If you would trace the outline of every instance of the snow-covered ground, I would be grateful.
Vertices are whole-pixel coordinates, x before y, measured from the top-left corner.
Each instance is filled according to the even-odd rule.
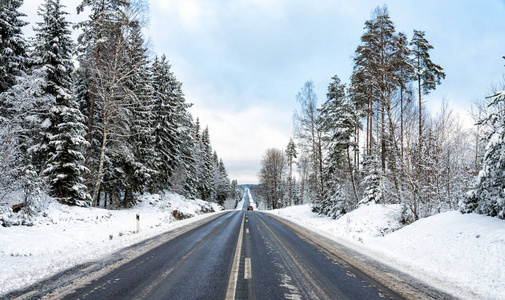
[[[468,299],[505,299],[505,221],[477,214],[462,214],[456,211],[443,213],[423,219],[403,228],[400,223],[401,207],[394,205],[372,205],[361,207],[336,220],[313,213],[309,205],[303,205],[272,211],[271,213],[295,222],[379,260],[456,296]]]
[[[245,196],[237,203],[236,210],[242,210],[245,203]]]
[[[208,212],[221,210],[220,205],[199,200],[188,200],[176,194],[168,193],[164,195],[148,195],[142,196],[142,202],[133,208],[122,210],[107,210],[96,208],[71,207],[58,204],[53,201],[49,200],[43,214],[31,220],[33,227],[22,226],[0,227],[0,295],[9,291],[14,290],[41,280],[51,275],[87,261],[93,260],[166,231],[206,217],[210,214],[202,215],[202,211]],[[138,213],[140,218],[140,231],[136,235],[136,217]],[[176,215],[178,219],[187,217],[191,219],[176,221]]]

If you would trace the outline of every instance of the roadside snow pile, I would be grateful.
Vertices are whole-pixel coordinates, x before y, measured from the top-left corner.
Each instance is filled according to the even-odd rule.
[[[269,212],[294,221],[298,224],[317,230],[319,229],[336,236],[362,242],[371,238],[387,234],[399,229],[403,226],[399,221],[401,218],[401,205],[369,205],[361,207],[335,220],[328,217],[319,215],[311,211],[311,207],[308,203],[307,205],[289,207],[284,209],[276,210]]]
[[[243,199],[238,202],[236,207],[235,210],[242,210],[244,206],[245,202],[245,196],[242,198]]]
[[[173,228],[178,227],[193,221],[174,222],[174,221],[197,216],[205,212],[222,211],[220,205],[199,200],[188,200],[176,194],[168,193],[164,195],[145,195],[141,197],[142,202],[130,209],[118,210],[106,210],[98,208],[71,207],[59,204],[54,201],[49,201],[43,213],[31,218],[32,226],[22,226],[0,227],[0,294],[23,287],[40,280],[48,276],[71,267],[113,252],[151,237]],[[136,235],[136,214],[140,215],[140,233]]]
[[[495,218],[474,214],[462,214],[456,211],[443,213],[423,219],[402,228],[398,221],[401,217],[401,207],[394,205],[372,205],[361,207],[336,220],[313,213],[309,204],[273,211],[272,213],[290,220],[340,242],[345,241],[346,245],[386,263],[459,297],[473,299],[503,299],[505,292],[505,221]]]
[[[462,214],[456,211],[444,213],[420,220],[386,237],[374,241],[373,248],[407,270],[416,270],[417,275],[437,278],[443,282],[462,290],[473,293],[484,299],[503,299],[505,292],[505,221],[499,219],[477,214]]]

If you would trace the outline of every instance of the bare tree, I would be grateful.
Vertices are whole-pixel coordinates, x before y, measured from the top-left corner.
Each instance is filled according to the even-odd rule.
[[[295,136],[298,140],[301,151],[307,153],[311,161],[311,189],[317,196],[322,188],[323,179],[321,175],[323,166],[322,157],[321,132],[319,126],[319,114],[317,108],[317,96],[315,93],[314,85],[312,81],[307,81],[304,85],[301,90],[296,96],[297,101],[301,104],[301,110],[299,115],[296,111],[293,117],[295,124]]]
[[[284,151],[275,148],[271,148],[266,150],[261,161],[261,169],[259,173],[259,181],[262,186],[269,207],[273,209],[278,208],[279,200],[283,198],[282,191],[282,183],[285,176],[285,172],[287,167],[287,163]]]

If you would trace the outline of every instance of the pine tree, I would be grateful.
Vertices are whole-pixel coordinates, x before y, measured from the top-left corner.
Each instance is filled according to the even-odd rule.
[[[199,154],[199,141],[196,140],[195,135],[195,125],[189,112],[185,112],[186,120],[179,128],[180,138],[178,164],[170,180],[172,184],[172,190],[177,193],[181,194],[190,199],[195,199],[198,194],[197,188],[198,184],[198,173],[197,166],[200,164],[197,158]]]
[[[215,179],[216,200],[218,204],[223,205],[228,198],[230,193],[230,181],[228,177],[227,171],[221,158],[217,160],[219,161],[215,165],[216,174]],[[215,156],[217,157],[217,152]]]
[[[51,187],[51,192],[61,203],[83,205],[91,198],[84,187],[82,175],[87,169],[82,165],[83,157],[81,151],[86,144],[84,133],[83,117],[79,110],[71,89],[72,84],[71,75],[73,68],[71,57],[73,45],[70,37],[69,22],[65,21],[63,7],[59,0],[47,0],[39,9],[39,15],[43,17],[43,22],[38,24],[37,33],[35,40],[34,65],[43,75],[43,93],[54,99],[54,106],[50,111],[48,118],[48,126],[44,128],[45,134],[41,143],[48,142],[48,145],[39,146],[40,150],[47,150],[49,159],[47,167],[43,172],[48,177]]]
[[[291,206],[293,201],[293,179],[292,170],[294,159],[297,158],[297,153],[295,143],[294,143],[292,138],[290,138],[290,140],[287,146],[286,151],[286,155],[288,166],[289,164],[290,171],[288,181],[289,179],[289,201],[288,205]]]
[[[410,43],[412,56],[411,59],[411,64],[415,70],[413,75],[418,84],[419,116],[419,138],[422,139],[422,101],[421,94],[428,95],[431,90],[435,90],[437,85],[441,85],[441,80],[445,78],[445,74],[442,67],[432,62],[429,52],[434,47],[425,39],[425,31],[414,30],[414,34]]]
[[[181,163],[181,159],[186,159],[187,167],[190,168],[191,155],[189,149],[185,148],[191,144],[184,145],[183,142],[191,143],[193,138],[189,129],[192,127],[192,121],[190,116],[187,111],[189,104],[185,103],[184,96],[181,89],[181,84],[170,70],[171,67],[164,55],[160,58],[156,57],[152,67],[153,81],[153,120],[154,136],[157,154],[157,166],[159,173],[155,183],[157,189],[169,188],[172,184],[169,180],[177,167]]]
[[[203,168],[201,171],[201,177],[199,181],[199,188],[202,199],[208,201],[215,201],[215,189],[214,174],[213,153],[211,145],[209,131],[208,127],[206,127],[202,134],[201,140],[202,146],[201,152],[202,156]]]
[[[364,155],[363,160],[363,172],[365,175],[363,182],[364,188],[363,198],[360,200],[359,205],[373,203],[377,204],[385,202],[384,195],[384,189],[383,176],[380,167],[380,163],[377,157],[370,155]]]
[[[61,123],[58,125],[59,133],[54,136],[49,144],[55,148],[55,152],[48,162],[48,166],[43,172],[49,176],[52,194],[62,203],[72,205],[77,205],[82,206],[90,203],[91,198],[84,183],[83,174],[89,170],[83,165],[84,159],[82,152],[87,142],[84,137],[86,128],[83,123],[84,119],[78,108],[77,104],[72,99],[68,99],[67,102],[57,106],[55,109],[61,118]]]
[[[232,180],[230,190],[230,198],[234,200],[235,200],[235,205],[242,199],[243,195],[243,193],[241,189],[238,184],[238,181],[236,180]]]
[[[22,27],[28,24],[28,23],[20,19],[20,17],[27,16],[17,11],[23,3],[23,0],[9,0],[0,2],[0,94],[6,91],[16,83],[16,76],[21,76],[25,72],[27,61],[27,53],[26,55],[27,44],[22,34]],[[1,106],[0,108],[0,116],[6,116]]]
[[[342,189],[340,182],[333,176],[328,176],[329,174],[325,172],[325,182],[326,186],[324,195],[319,206],[314,206],[313,211],[336,219],[350,211],[349,207],[350,207],[348,199]]]
[[[17,124],[0,118],[0,171],[2,175],[0,178],[0,201],[2,201],[5,196],[19,188],[19,183],[18,179],[20,178],[23,171],[23,154],[20,145],[20,133],[23,129]]]
[[[135,20],[128,24],[131,28],[125,51],[129,59],[129,63],[132,67],[132,76],[129,76],[125,84],[130,92],[126,95],[127,101],[124,109],[129,111],[125,120],[127,129],[122,137],[118,137],[112,145],[110,152],[114,163],[114,170],[118,170],[115,175],[124,194],[123,207],[132,207],[135,203],[134,193],[142,193],[147,185],[152,182],[151,178],[156,175],[156,165],[154,160],[156,153],[152,146],[154,141],[153,135],[154,127],[151,120],[154,119],[152,99],[153,91],[151,70],[139,22]],[[118,147],[122,151],[115,151]]]
[[[321,130],[326,133],[328,137],[328,147],[329,151],[328,156],[325,162],[325,167],[327,176],[336,176],[338,170],[343,169],[347,169],[353,190],[356,203],[358,202],[356,187],[354,180],[353,167],[351,163],[350,148],[358,146],[353,142],[352,138],[355,133],[356,123],[357,118],[355,113],[354,106],[346,95],[345,90],[345,85],[341,83],[339,78],[335,75],[332,79],[333,80],[328,87],[327,100],[322,106],[320,110],[321,122]]]
[[[370,154],[374,146],[373,130],[374,110],[375,104],[377,97],[375,90],[373,69],[375,69],[376,53],[373,46],[374,36],[373,24],[370,20],[365,23],[366,32],[361,37],[362,44],[356,48],[354,61],[355,63],[353,73],[351,77],[351,86],[349,90],[349,93],[352,98],[354,103],[363,103],[363,106],[366,106],[366,136],[365,153]]]
[[[395,37],[396,45],[396,52],[393,59],[395,64],[397,84],[400,90],[400,104],[400,157],[403,162],[404,155],[404,114],[405,104],[408,100],[410,91],[408,90],[407,85],[410,81],[412,77],[413,71],[412,66],[409,61],[410,52],[411,52],[408,46],[408,41],[406,35],[401,32]]]
[[[25,15],[18,11],[19,7],[23,4],[23,0],[12,0],[8,1],[0,1],[0,154],[0,170],[2,174],[0,181],[0,198],[18,187],[18,183],[23,176],[27,158],[26,151],[31,145],[31,136],[27,135],[25,118],[27,114],[26,108],[32,108],[32,101],[24,101],[24,96],[31,96],[25,92],[33,82],[23,80],[19,81],[24,76],[29,63],[26,51],[28,44],[22,34],[22,27],[29,24],[20,19]]]
[[[505,193],[504,189],[505,183],[505,158],[503,154],[505,151],[505,114],[503,110],[505,103],[505,91],[501,91],[494,95],[490,104],[491,107],[500,107],[501,109],[494,111],[486,118],[481,121],[479,125],[487,125],[490,129],[486,135],[484,141],[487,145],[482,168],[477,179],[476,186],[471,190],[467,194],[460,204],[462,213],[468,213],[475,212],[505,219]]]

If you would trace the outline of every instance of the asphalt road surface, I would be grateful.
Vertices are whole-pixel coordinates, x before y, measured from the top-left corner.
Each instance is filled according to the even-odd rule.
[[[168,240],[152,247],[132,259],[123,253],[116,254],[121,259],[91,264],[72,270],[25,290],[7,296],[7,298],[32,299],[46,298],[51,299],[284,299],[411,299],[425,298],[441,299],[450,297],[415,280],[351,251],[293,224],[261,212],[241,210],[223,213],[191,228],[160,238]],[[155,239],[147,243],[155,244]],[[247,200],[243,208],[248,206]]]

